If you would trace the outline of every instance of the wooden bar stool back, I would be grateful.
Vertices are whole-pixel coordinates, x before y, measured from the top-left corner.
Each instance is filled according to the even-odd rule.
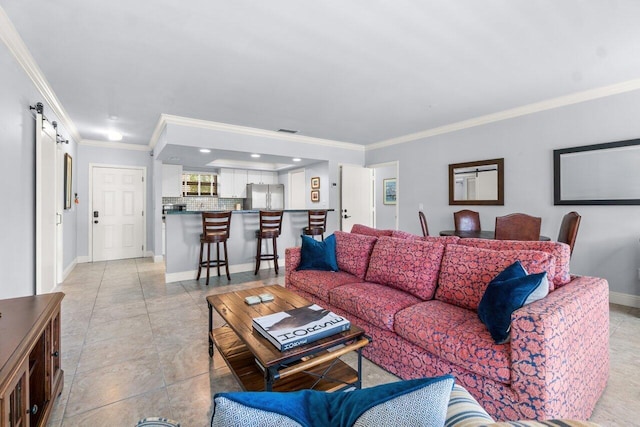
[[[279,271],[278,261],[277,244],[277,239],[281,232],[283,215],[283,211],[260,211],[259,213],[259,221],[260,229],[256,231],[257,243],[256,265],[254,274],[257,275],[260,268],[260,264],[262,260],[273,260],[275,272],[277,275]],[[262,239],[270,240],[272,241],[273,251],[272,253],[262,253]]]
[[[303,234],[313,236],[320,235],[323,242],[324,240],[324,233],[326,229],[327,210],[308,210],[308,226],[303,228]]]
[[[232,211],[226,211],[224,212],[202,212],[202,233],[200,236],[200,246],[199,267],[197,276],[197,280],[200,279],[202,268],[206,267],[206,286],[209,284],[210,267],[217,267],[217,273],[220,277],[220,267],[225,265],[227,278],[230,281],[230,277],[227,253],[227,241],[229,237],[231,217]],[[211,244],[216,243],[216,260],[211,260]],[[223,243],[224,259],[220,259],[220,243]],[[204,245],[207,244],[207,259],[203,260]]]

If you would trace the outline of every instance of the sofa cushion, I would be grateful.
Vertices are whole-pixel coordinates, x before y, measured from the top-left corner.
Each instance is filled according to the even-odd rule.
[[[383,285],[375,283],[365,282],[359,283],[349,284],[332,289],[329,293],[329,302],[336,307],[354,315],[378,327],[393,331],[395,314],[399,311],[411,305],[422,301],[418,298],[405,292]]]
[[[571,280],[570,275],[570,249],[569,245],[559,242],[547,241],[519,241],[497,240],[468,238],[460,240],[459,244],[469,246],[486,249],[497,250],[535,250],[549,253],[555,257],[555,270],[554,274],[548,276],[551,292],[556,287],[562,286],[566,284]]]
[[[549,293],[549,286],[546,272],[528,275],[518,261],[506,269],[490,282],[479,304],[478,315],[483,324],[485,324],[495,342],[501,344],[509,341],[512,313],[523,306],[543,298]]]
[[[378,237],[383,236],[391,236],[394,230],[386,229],[378,229],[370,227],[360,224],[354,224],[351,229],[351,233],[365,235]]]
[[[336,257],[336,243],[334,235],[329,236],[323,241],[318,241],[306,235],[301,235],[302,242],[301,247],[301,255],[300,262],[296,270],[310,270],[333,271],[338,271],[338,267]]]
[[[304,271],[292,271],[289,275],[289,281],[291,285],[318,297],[324,301],[329,301],[329,293],[333,288],[347,284],[361,282],[361,279],[349,273],[341,271],[337,272],[312,270]]]
[[[510,348],[508,344],[496,344],[485,327],[478,318],[476,312],[439,301],[432,300],[422,302],[403,309],[397,313],[394,327],[397,334],[410,342],[443,359],[453,364],[496,381],[507,384],[511,381],[510,356]]]
[[[337,231],[333,234],[336,236],[336,253],[339,269],[345,271],[354,275],[363,280],[369,263],[370,254],[378,237]]]
[[[389,383],[346,393],[330,393],[312,390],[305,390],[293,392],[243,392],[217,393],[214,397],[214,406],[211,423],[211,427],[260,426],[300,426],[309,427],[316,426],[356,427],[376,425],[423,426],[427,427],[444,425],[454,382],[453,376],[445,375],[440,377],[416,379]]]
[[[480,301],[490,281],[508,266],[519,260],[524,268],[530,273],[536,273],[547,272],[548,277],[552,277],[555,270],[555,259],[551,254],[539,251],[525,250],[512,250],[496,251],[460,245],[448,245],[445,250],[439,277],[439,284],[434,298],[468,309],[477,310]]]
[[[366,276],[367,281],[388,285],[407,292],[424,300],[432,299],[435,291],[439,271],[445,245],[417,240],[406,240],[383,236],[378,238],[371,255]]]

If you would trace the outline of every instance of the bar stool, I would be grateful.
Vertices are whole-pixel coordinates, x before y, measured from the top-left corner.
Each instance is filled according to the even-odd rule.
[[[199,267],[197,276],[197,280],[200,279],[202,268],[206,267],[206,275],[207,273],[206,285],[209,286],[210,267],[217,267],[218,276],[220,276],[220,267],[225,265],[228,281],[230,278],[227,251],[227,241],[229,237],[231,215],[232,211],[226,211],[222,212],[202,212],[202,234],[200,234],[200,246]],[[216,259],[211,261],[211,244],[216,243]],[[220,243],[222,243],[224,250],[224,260],[220,260]],[[207,259],[203,260],[204,245],[207,244]]]
[[[307,235],[314,236],[320,235],[323,242],[324,240],[324,233],[326,228],[327,210],[308,210],[308,226],[303,228],[303,234]]]
[[[278,274],[279,268],[278,269],[277,239],[281,232],[282,221],[283,215],[283,211],[264,211],[260,210],[259,215],[260,229],[256,231],[257,243],[256,265],[254,274],[257,275],[260,267],[261,260],[273,260],[276,274]],[[262,253],[262,239],[271,239],[273,248],[273,253]]]

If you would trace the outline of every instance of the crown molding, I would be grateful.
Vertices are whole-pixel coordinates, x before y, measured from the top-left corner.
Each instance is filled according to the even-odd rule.
[[[119,142],[82,139],[78,144],[82,146],[90,146],[103,148],[116,149],[130,150],[135,151],[144,151],[148,152],[152,150],[148,145],[131,144]]]
[[[210,121],[172,115],[162,114],[155,128],[148,146],[153,149],[157,143],[162,131],[170,124],[218,131],[246,135],[296,142],[357,151],[365,151],[363,145],[293,134],[288,134],[280,132]]]
[[[72,139],[77,142],[81,140],[80,135],[75,125],[60,102],[35,60],[30,53],[24,42],[2,7],[0,7],[0,37],[16,60],[27,74],[43,97],[45,102],[57,118],[60,125],[69,132]]]
[[[466,120],[430,129],[423,131],[378,142],[367,146],[365,150],[373,150],[444,134],[514,118],[598,99],[629,92],[640,90],[640,79],[636,79],[601,87],[546,100]]]

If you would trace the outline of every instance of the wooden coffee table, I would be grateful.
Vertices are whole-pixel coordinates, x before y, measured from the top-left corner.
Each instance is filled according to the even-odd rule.
[[[288,391],[306,389],[334,391],[361,387],[362,356],[361,349],[371,341],[361,328],[352,324],[350,329],[320,340],[282,352],[252,328],[252,318],[308,305],[312,303],[281,286],[275,285],[266,287],[208,296],[207,301],[209,309],[209,356],[213,357],[214,345],[219,351],[237,380],[246,391]],[[269,292],[275,300],[250,306],[244,302],[245,297]],[[341,360],[341,356],[352,351],[357,351],[357,369],[352,368]],[[225,325],[213,328],[213,309],[223,318]]]

